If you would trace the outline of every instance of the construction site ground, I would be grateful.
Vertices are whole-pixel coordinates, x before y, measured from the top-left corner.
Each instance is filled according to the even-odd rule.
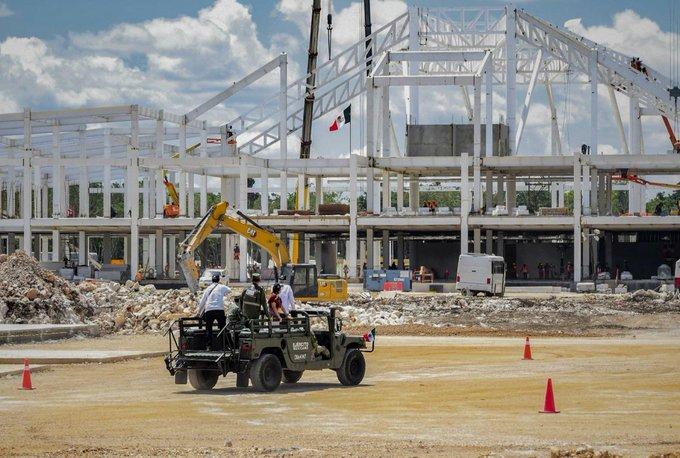
[[[624,335],[601,337],[542,337],[533,339],[533,361],[522,361],[523,339],[518,337],[478,336],[379,336],[375,352],[367,355],[367,375],[360,387],[342,388],[332,371],[306,373],[300,382],[266,395],[236,388],[233,374],[221,379],[213,392],[195,392],[190,385],[175,385],[159,357],[118,362],[56,365],[33,376],[35,391],[20,391],[20,376],[0,377],[0,455],[155,455],[306,456],[310,455],[353,456],[541,456],[587,448],[631,457],[680,452],[680,332],[666,329],[632,331]],[[93,350],[164,350],[168,338],[149,334],[70,339],[65,341],[5,346],[12,349]],[[547,377],[553,377],[558,414],[541,414]],[[677,324],[678,314],[664,317]]]

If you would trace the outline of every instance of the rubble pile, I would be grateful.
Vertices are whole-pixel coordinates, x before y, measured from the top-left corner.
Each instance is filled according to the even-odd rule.
[[[87,321],[93,314],[93,304],[82,295],[74,285],[50,271],[43,269],[36,260],[22,251],[18,251],[10,255],[0,255],[0,323],[24,323],[35,324],[52,323],[73,324]]]
[[[421,325],[437,327],[448,326],[466,326],[505,330],[522,330],[584,332],[595,327],[613,327],[617,322],[639,314],[655,314],[680,311],[680,296],[646,290],[631,293],[607,295],[595,294],[572,296],[547,296],[543,298],[504,298],[462,297],[457,294],[424,295],[392,293],[383,293],[372,296],[368,293],[351,294],[348,301],[342,308],[340,315],[348,325],[365,326],[376,325],[380,326]]]
[[[196,307],[196,302],[187,289],[158,290],[152,285],[141,286],[137,283],[129,281],[124,285],[111,282],[102,283],[88,282],[81,283],[78,287],[82,294],[98,306],[98,312],[95,320],[100,326],[103,332],[118,332],[126,334],[149,332],[164,332],[171,323],[178,318],[195,315]]]

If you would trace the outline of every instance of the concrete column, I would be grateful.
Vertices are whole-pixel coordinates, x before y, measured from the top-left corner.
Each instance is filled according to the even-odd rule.
[[[370,161],[376,155],[375,132],[375,91],[372,78],[367,77],[366,83],[366,153]],[[372,213],[380,210],[374,208],[375,198],[374,171],[373,165],[369,163],[366,174],[367,202],[367,212]]]
[[[8,255],[14,253],[16,250],[16,234],[14,233],[8,233],[7,236],[7,253]]]
[[[239,156],[239,173],[238,196],[238,205],[240,210],[247,213],[248,207],[248,186],[247,182],[248,174],[247,159],[243,156]]]
[[[582,244],[582,279],[591,279],[590,260],[591,245],[590,230],[587,228],[582,228],[582,232],[585,237],[585,241]]]
[[[310,262],[311,258],[311,248],[310,244],[311,244],[309,237],[304,234],[300,234],[301,240],[303,247],[303,262],[307,262],[306,263]]]
[[[397,233],[397,242],[396,246],[397,256],[397,264],[400,270],[405,269],[405,248],[404,237],[403,233]]]
[[[410,175],[409,194],[409,201],[411,209],[415,212],[417,212],[420,206],[419,195],[419,177],[416,175]]]
[[[87,256],[89,251],[88,246],[87,239],[86,235],[84,231],[79,231],[78,234],[79,238],[78,247],[78,261],[79,265],[87,265]]]
[[[261,167],[261,191],[260,195],[261,205],[261,213],[264,215],[269,215],[269,171],[267,167]]]
[[[374,233],[372,228],[366,228],[366,262],[369,269],[373,269],[375,264],[374,241]]]
[[[461,178],[461,184],[460,188],[461,196],[461,215],[460,238],[461,242],[460,250],[461,254],[467,254],[469,249],[468,219],[470,210],[470,197],[468,177],[468,164],[469,158],[467,153],[463,153],[461,156],[461,170],[460,174]]]
[[[204,171],[200,177],[200,197],[199,208],[201,217],[207,213],[208,185],[208,178]],[[207,122],[203,120],[203,127],[201,131],[201,144],[199,150],[200,157],[205,158],[207,157],[207,139],[208,135],[207,130]]]
[[[506,55],[507,59],[506,72],[506,107],[507,121],[509,133],[509,155],[513,155],[515,151],[514,139],[516,138],[516,60],[516,22],[515,9],[510,3],[506,8]]]
[[[574,157],[574,170],[573,174],[574,188],[574,215],[573,252],[574,264],[573,266],[574,282],[580,282],[582,277],[582,270],[581,225],[581,208],[582,204],[581,197],[581,171],[580,154],[576,153]]]
[[[32,201],[31,197],[32,193],[32,166],[31,162],[32,158],[31,131],[31,112],[27,107],[24,111],[23,161],[22,198],[21,209],[21,217],[23,221],[23,250],[30,255],[32,250],[31,242],[32,238],[31,224],[32,212]]]
[[[490,255],[493,254],[493,231],[487,228],[486,233],[486,242],[485,246],[486,250],[486,254]]]
[[[239,236],[240,255],[239,266],[239,282],[246,282],[248,278],[247,277],[248,247],[248,242],[246,238],[242,236]]]
[[[404,176],[400,172],[397,176],[397,210],[400,214],[403,210],[404,204]]]
[[[381,212],[384,212],[386,209],[391,207],[391,195],[390,176],[389,171],[383,169],[382,178],[382,201]]]
[[[61,261],[60,256],[60,234],[58,230],[53,230],[52,233],[52,260],[53,262],[57,262]]]
[[[179,216],[186,216],[190,213],[187,210],[187,178],[186,174],[183,170],[178,173],[179,191],[179,196],[180,202],[179,207],[180,209]],[[178,144],[179,152],[179,159],[186,159],[187,139],[187,126],[183,122],[179,127],[179,140]]]
[[[61,160],[60,129],[59,124],[55,122],[52,129],[52,158],[56,163],[52,167],[52,186],[53,190],[52,197],[52,215],[54,219],[62,216],[63,206],[63,168],[57,161]]]
[[[485,198],[486,213],[491,215],[493,208],[493,179],[491,170],[487,170],[485,174],[486,191],[485,196],[486,200]]]
[[[196,217],[195,216],[195,177],[194,173],[187,173],[187,193],[188,197],[187,210],[187,215],[192,218]]]
[[[280,210],[287,210],[287,175],[286,171],[287,151],[287,140],[288,130],[287,126],[288,102],[287,89],[288,83],[287,76],[287,55],[283,54],[280,63],[279,70],[279,123],[278,128],[279,138],[283,140],[279,142],[280,150],[280,159],[284,160],[284,165],[283,169],[280,173]]]
[[[479,228],[474,228],[473,231],[474,249],[474,253],[479,254],[481,254],[481,229]]]
[[[590,193],[590,200],[591,214],[596,214],[598,210],[599,194],[599,186],[597,170],[594,166],[589,169],[590,179],[590,186],[591,184]]]
[[[177,254],[176,256],[177,240],[176,235],[170,235],[168,243],[168,255],[167,255],[169,278],[176,278],[175,272],[176,270],[176,266]]]
[[[131,115],[131,132],[129,150],[128,154],[129,158],[128,171],[126,185],[126,192],[129,207],[128,212],[131,221],[130,244],[130,271],[131,279],[133,280],[138,270],[139,256],[139,232],[138,228],[139,210],[139,190],[138,186],[139,174],[138,158],[139,156],[139,118],[138,107],[133,105]]]
[[[297,210],[304,210],[307,204],[306,202],[307,194],[307,179],[305,174],[299,174],[297,182]]]
[[[323,202],[322,176],[316,176],[315,179],[315,208],[314,210],[316,214],[319,214],[319,206],[324,203]]]
[[[476,213],[481,209],[482,205],[481,167],[481,80],[476,80],[474,87],[473,129],[473,151],[474,155],[473,164],[473,187],[474,209]]]
[[[104,169],[104,173],[102,185],[103,199],[103,216],[106,218],[111,218],[111,183],[112,179],[111,174],[111,164],[105,164]],[[111,159],[112,146],[111,143],[111,128],[106,128],[104,132],[104,156],[107,161]]]
[[[496,247],[495,254],[499,256],[504,256],[504,232],[502,231],[497,231],[496,240]]]
[[[156,276],[159,278],[163,276],[164,270],[163,254],[164,242],[163,233],[162,229],[156,229],[154,238],[153,239],[155,257],[153,265],[156,271]]]
[[[383,228],[382,235],[382,250],[383,264],[385,268],[388,268],[391,262],[390,244],[390,240],[389,231]]]
[[[40,261],[45,262],[49,261],[49,238],[48,236],[40,235],[39,237],[40,257]]]
[[[357,263],[357,211],[358,187],[357,178],[358,173],[357,158],[353,153],[350,157],[349,183],[350,205],[350,213],[349,236],[347,247],[346,260],[350,273],[350,277],[357,278],[360,276],[359,271],[360,267]]]
[[[81,164],[79,168],[79,217],[89,217],[89,181],[87,163],[87,155],[85,137],[85,131],[81,129],[78,133],[78,142]]]
[[[110,264],[112,259],[112,241],[111,234],[103,234],[102,241],[102,264]]]
[[[613,197],[613,182],[611,174],[607,173],[605,177],[606,177],[606,198],[605,196],[606,214],[608,215],[612,215],[612,211],[613,203],[612,201]]]
[[[508,211],[511,216],[516,207],[516,177],[513,175],[508,175],[507,180],[506,205]]]
[[[163,170],[160,168],[155,171],[156,190],[155,207],[155,217],[161,217],[166,200],[166,189],[163,180]],[[157,159],[163,158],[165,133],[163,119],[164,115],[163,110],[159,110],[159,114],[155,124],[155,133],[154,154]],[[161,260],[162,268],[157,271],[157,275],[162,275],[164,272],[165,263]],[[160,253],[163,251],[159,251],[159,257],[161,258]]]

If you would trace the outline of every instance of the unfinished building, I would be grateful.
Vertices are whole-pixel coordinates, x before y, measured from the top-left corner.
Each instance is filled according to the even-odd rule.
[[[570,282],[592,277],[600,268],[629,270],[635,278],[649,278],[660,264],[680,258],[680,215],[647,215],[645,176],[680,175],[680,154],[643,154],[642,116],[678,118],[670,79],[636,60],[555,26],[513,6],[502,8],[462,8],[426,9],[414,7],[317,67],[313,119],[337,112],[360,97],[365,103],[365,151],[347,156],[299,159],[284,140],[301,128],[307,75],[290,82],[283,53],[186,114],[138,105],[99,107],[0,114],[0,248],[4,253],[20,248],[45,261],[61,262],[67,251],[78,252],[78,265],[86,265],[95,240],[105,265],[120,257],[133,278],[141,266],[153,266],[157,277],[175,277],[176,245],[208,209],[212,195],[219,195],[259,223],[296,240],[299,260],[314,258],[327,274],[345,268],[350,278],[360,278],[362,266],[431,267],[438,279],[454,279],[458,253],[485,252],[504,255],[509,266],[528,264],[535,278],[537,262],[548,264],[540,279]],[[571,152],[564,149],[552,86],[566,83],[588,87],[591,95],[582,116],[588,119],[587,146]],[[428,125],[420,121],[427,104],[419,95],[423,86],[462,90],[470,123],[459,125]],[[272,72],[279,75],[279,90],[237,118],[215,125],[201,119],[208,111]],[[551,111],[551,150],[543,151],[522,142],[534,93],[544,89]],[[234,279],[247,280],[246,239],[221,232],[218,255],[205,262],[228,267]],[[615,117],[622,155],[600,154],[598,118],[604,114]],[[319,215],[318,206],[328,189],[340,192],[349,206],[349,214]],[[518,194],[533,187],[550,193],[550,206],[532,211],[518,204]],[[178,185],[179,216],[163,218],[167,198],[163,177]],[[421,202],[422,191],[455,190],[460,199],[452,205]],[[397,97],[404,101],[407,138],[396,138],[391,113]],[[288,195],[297,187],[299,197],[314,193],[317,209],[302,197],[295,204],[304,214],[289,214]],[[613,208],[613,190],[627,189],[626,211],[619,215]],[[628,129],[624,128],[616,93],[629,98]],[[602,110],[598,93],[608,94],[612,109]],[[494,89],[505,95],[502,107],[494,106]],[[279,195],[279,209],[272,211],[270,202]],[[494,110],[504,114],[494,121]]]

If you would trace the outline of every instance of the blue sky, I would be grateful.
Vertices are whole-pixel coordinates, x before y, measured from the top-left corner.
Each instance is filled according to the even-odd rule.
[[[290,78],[300,75],[304,68],[310,1],[296,0],[114,0],[0,0],[0,112],[17,111],[26,105],[39,109],[138,103],[182,113],[284,50],[290,54]],[[640,56],[659,71],[667,73],[669,0],[634,1],[526,0],[516,2],[517,6],[560,26],[568,24],[571,29],[627,54]],[[334,37],[336,51],[354,41],[361,31],[359,1],[333,0],[336,22]],[[545,98],[537,93],[529,118],[525,141],[539,152],[548,149]],[[462,99],[457,91],[437,95],[426,116],[426,122],[449,122],[463,118]],[[256,102],[263,91],[257,87],[211,112],[211,120],[224,122]],[[384,23],[406,7],[404,0],[373,0],[374,24]],[[658,120],[645,120],[646,149],[664,151],[667,140]],[[610,153],[620,150],[614,126],[604,107],[600,122],[602,147]],[[422,0],[416,4],[424,6],[454,6],[505,5],[497,1]],[[315,128],[315,144],[320,145],[326,137],[326,119],[322,119]],[[589,131],[576,119],[571,129],[574,145],[581,144],[579,133]],[[571,93],[574,112],[587,97],[576,87]],[[393,116],[398,133],[404,129],[398,105]],[[336,155],[344,153],[330,145],[329,151],[318,151],[319,155]],[[566,91],[556,88],[557,104],[562,104]],[[321,49],[325,52],[325,28],[322,24]],[[627,100],[620,100],[622,113],[627,113]],[[519,104],[524,97],[523,88],[518,91]],[[602,101],[606,105],[606,91],[601,91]]]

